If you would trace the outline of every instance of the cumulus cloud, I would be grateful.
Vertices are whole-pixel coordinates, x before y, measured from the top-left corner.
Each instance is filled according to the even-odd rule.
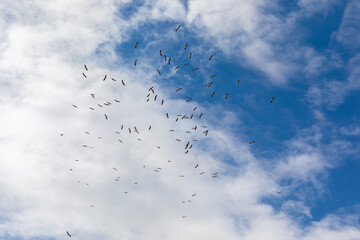
[[[354,218],[345,223],[337,223],[337,216],[330,217],[313,224],[305,231],[287,214],[292,205],[303,206],[303,214],[309,214],[305,205],[300,202],[284,204],[284,211],[275,212],[271,205],[263,203],[263,197],[278,198],[279,181],[290,174],[302,181],[313,172],[317,172],[324,168],[323,157],[316,149],[303,141],[294,141],[293,145],[301,149],[288,155],[288,160],[273,169],[279,170],[279,177],[274,177],[274,172],[265,170],[259,160],[252,155],[246,143],[226,128],[219,128],[201,119],[181,120],[181,124],[175,122],[175,115],[179,113],[190,115],[194,106],[204,112],[208,109],[195,101],[188,103],[172,98],[168,91],[154,80],[152,72],[145,66],[138,68],[126,64],[126,60],[115,51],[115,45],[126,39],[131,27],[137,27],[147,19],[164,20],[172,16],[182,17],[184,7],[180,2],[158,1],[160,8],[147,2],[139,11],[143,17],[126,22],[116,13],[126,2],[104,2],[94,1],[62,1],[57,3],[44,1],[34,1],[25,9],[7,2],[0,4],[6,16],[0,25],[4,34],[0,49],[0,110],[2,114],[0,121],[0,208],[2,213],[0,223],[0,235],[28,239],[50,238],[67,239],[66,230],[79,239],[182,239],[186,238],[213,239],[320,239],[331,234],[341,239],[354,239],[360,237],[360,232]],[[145,101],[151,85],[160,99],[166,99],[163,106],[157,101]],[[199,131],[189,135],[185,131],[204,124],[210,129],[207,138]],[[195,139],[199,140],[188,154],[184,155],[184,144]],[[237,119],[226,118],[232,113],[226,113],[221,121],[230,124]],[[250,3],[242,2],[245,10],[258,11]],[[231,164],[221,159],[225,154],[235,161]],[[248,30],[254,27],[250,21],[243,24]],[[225,3],[225,10],[230,10],[231,6]],[[89,72],[82,67],[84,63],[88,66]],[[218,177],[212,178],[214,172],[219,172]],[[111,106],[103,106],[107,101],[111,102]],[[95,99],[91,98],[90,93],[95,93]],[[106,73],[107,81],[101,81]],[[133,132],[136,125],[139,134]],[[268,48],[269,57],[273,50]],[[170,118],[164,117],[168,111]]]

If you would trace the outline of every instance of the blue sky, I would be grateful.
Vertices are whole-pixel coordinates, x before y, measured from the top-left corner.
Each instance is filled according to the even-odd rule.
[[[183,237],[238,239],[341,239],[352,240],[360,237],[359,204],[360,198],[359,181],[360,118],[359,114],[360,64],[360,3],[354,0],[345,1],[305,0],[290,1],[274,0],[245,1],[227,0],[220,4],[212,0],[166,1],[88,1],[79,1],[73,4],[69,1],[53,4],[36,1],[26,9],[21,9],[11,1],[0,4],[6,13],[0,23],[0,29],[5,33],[0,50],[0,92],[0,109],[5,113],[1,129],[0,140],[5,146],[0,152],[8,161],[0,160],[0,192],[4,197],[0,198],[0,237],[7,239],[67,239],[66,230],[78,239],[178,239]],[[89,112],[88,108],[96,103],[88,95],[94,91],[99,102],[120,99],[119,104]],[[113,135],[122,123],[129,128],[138,126],[142,145],[131,135]],[[197,192],[198,199],[185,206],[173,204],[191,193]],[[145,100],[151,86],[166,104]],[[206,125],[210,133],[206,137],[200,132],[184,133],[194,126]],[[183,144],[194,138],[199,139],[191,152],[184,156]],[[159,167],[166,173],[156,178],[145,169]],[[202,180],[194,168],[196,162],[209,175]],[[192,114],[195,119],[174,121],[176,114]],[[184,173],[187,178],[183,184],[172,177]],[[79,148],[84,142],[95,148],[93,152]],[[188,222],[178,222],[182,214],[189,215]],[[153,230],[165,225],[167,230],[160,234]],[[159,50],[173,61],[169,65],[160,54]],[[118,80],[101,81],[105,74]],[[135,196],[123,197],[123,191],[134,192]],[[133,181],[139,181],[141,191],[133,187]],[[219,178],[211,178],[210,172],[219,172]],[[113,185],[116,175],[120,178],[119,185]],[[111,121],[103,123],[105,112]],[[149,125],[153,126],[152,132],[144,133]],[[163,146],[160,151],[154,149],[155,144]],[[151,221],[153,214],[159,215],[158,220]],[[117,138],[125,142],[119,148]],[[126,86],[121,86],[120,79],[125,79]],[[84,82],[82,71],[89,76]],[[93,134],[104,139],[102,144]],[[88,209],[89,204],[95,204],[95,209]],[[169,128],[176,129],[174,134],[168,132]],[[203,86],[213,81],[211,88]],[[74,109],[71,104],[77,104],[80,109]],[[84,62],[90,71],[83,70]],[[77,166],[73,159],[81,159]],[[168,165],[168,158],[176,165]],[[208,226],[217,226],[207,232]],[[115,223],[123,225],[118,230]],[[192,97],[188,104],[185,97]],[[58,139],[61,132],[65,138]],[[113,171],[115,165],[120,172]],[[171,114],[166,120],[165,113]]]

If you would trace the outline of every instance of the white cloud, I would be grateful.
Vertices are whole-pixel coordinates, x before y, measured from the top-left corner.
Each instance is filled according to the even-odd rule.
[[[66,230],[79,239],[182,239],[187,238],[210,239],[303,239],[301,227],[284,212],[275,213],[270,205],[262,203],[263,197],[278,197],[278,180],[289,174],[293,174],[300,179],[323,168],[322,156],[311,146],[303,141],[294,141],[294,146],[302,150],[289,155],[289,165],[279,165],[280,175],[275,178],[272,171],[268,172],[251,153],[245,141],[233,135],[229,129],[212,126],[204,120],[198,119],[173,121],[176,113],[189,114],[197,103],[186,103],[170,98],[167,89],[160,88],[152,79],[147,67],[134,69],[121,65],[125,60],[115,54],[113,45],[127,38],[125,34],[132,27],[147,19],[165,19],[175,14],[180,19],[183,9],[179,2],[158,1],[162,9],[156,9],[155,5],[146,5],[147,10],[141,10],[142,18],[126,22],[116,17],[118,2],[78,1],[63,1],[59,2],[35,1],[25,10],[9,3],[2,5],[11,24],[1,24],[1,31],[5,34],[0,50],[0,111],[3,115],[0,119],[0,203],[1,208],[0,235],[20,236],[25,238],[52,237],[56,239],[67,239]],[[320,232],[333,233],[345,240],[360,236],[360,230],[350,222],[336,229],[328,228],[324,220],[317,223],[305,234],[307,239],[315,239]],[[165,98],[164,106],[145,99],[149,86],[153,86],[160,99]],[[206,138],[199,130],[190,137],[185,131],[205,123],[211,131]],[[189,154],[184,155],[184,144],[193,137],[199,139]],[[222,153],[236,160],[232,165],[221,161]],[[221,122],[232,123],[231,113],[225,113]],[[111,101],[111,106],[101,108],[96,105],[107,101]],[[126,132],[128,127],[134,130],[135,125],[141,134]],[[310,165],[309,157],[316,157],[317,164]],[[84,62],[89,66],[89,72],[83,69]],[[213,172],[219,172],[218,178],[212,178]],[[198,105],[199,111],[207,110],[204,106]],[[101,81],[105,73],[109,76],[106,81]],[[165,117],[165,112],[170,112],[170,120]],[[96,93],[96,99],[91,98],[90,93]],[[121,78],[126,82],[126,87],[121,84]],[[105,120],[103,114],[107,114],[110,120]],[[253,28],[250,21],[245,27]],[[91,111],[88,107],[94,107],[97,111]],[[174,138],[180,138],[182,142],[177,142]],[[245,5],[245,10],[253,7]],[[176,129],[173,134],[168,129]],[[86,79],[81,75],[86,72]],[[182,219],[183,214],[189,218]]]

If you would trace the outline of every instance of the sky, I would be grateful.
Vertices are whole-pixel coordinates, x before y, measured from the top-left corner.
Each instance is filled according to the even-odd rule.
[[[360,240],[360,196],[359,185],[360,109],[360,2],[356,0],[225,0],[221,1],[211,0],[68,0],[58,1],[36,0],[2,0],[0,7],[0,240],[57,240],[70,239],[149,240],[208,239],[249,240]]]

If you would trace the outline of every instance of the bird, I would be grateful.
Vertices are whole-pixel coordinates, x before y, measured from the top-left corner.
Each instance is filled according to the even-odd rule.
[[[77,108],[79,107],[73,104],[72,105],[73,107]]]
[[[193,111],[195,111],[197,108],[198,107],[194,107]]]
[[[188,45],[187,43],[184,49],[185,51],[187,49]]]
[[[168,64],[172,63],[171,62],[171,58],[168,59]]]
[[[111,79],[111,80],[116,81],[116,79],[112,78]]]
[[[108,117],[105,113],[104,115],[106,120],[108,120]]]
[[[271,104],[274,100],[274,97],[272,97],[272,100],[271,98],[270,102]]]
[[[180,29],[181,25],[179,25],[176,30],[177,31]]]
[[[122,80],[121,80],[123,85],[125,86],[125,82]]]
[[[227,100],[228,98],[228,94],[227,92],[225,97],[226,97]]]
[[[200,68],[195,68],[191,71],[195,71],[199,69]]]
[[[175,131],[171,129],[171,130],[168,131],[173,132]]]
[[[192,194],[192,196],[196,196],[196,194]]]
[[[209,59],[210,61],[213,57],[213,56],[212,54]]]
[[[185,102],[189,102],[192,98],[190,98]]]
[[[209,76],[212,78],[216,76],[214,75]]]
[[[183,88],[179,88],[175,91],[177,92],[181,90]]]
[[[167,59],[166,55],[164,55],[165,63],[167,60]]]
[[[120,101],[116,99],[114,99],[114,101],[120,103]]]
[[[88,70],[88,69],[86,65],[84,63],[84,67],[87,72]]]
[[[137,63],[137,60],[135,60],[134,65],[135,67]]]
[[[201,172],[200,175],[204,174],[206,172]]]
[[[122,140],[118,139],[119,142],[123,143]]]
[[[154,99],[156,102],[157,96],[157,95],[155,95]]]
[[[164,103],[164,100],[162,98],[161,105],[165,104]]]
[[[136,42],[135,47],[136,49],[138,45],[138,42]]]
[[[150,96],[150,92],[149,94],[145,97],[149,97]]]
[[[181,66],[177,66],[176,68],[175,66],[175,70],[176,70]]]
[[[206,137],[208,134],[208,130],[207,130],[203,132],[205,135]]]
[[[115,171],[119,171],[114,167],[111,168],[114,169]]]
[[[237,82],[239,85],[240,81],[240,80],[238,80]]]
[[[197,168],[199,164],[196,164],[195,168]]]
[[[129,133],[131,134],[131,130],[132,129],[128,128]]]
[[[98,104],[99,107],[102,107],[102,105]]]
[[[161,73],[159,69],[157,69],[158,74],[161,75]]]
[[[189,54],[189,59],[191,59],[192,55],[192,53]]]
[[[69,237],[73,237],[71,235],[67,230],[67,234]]]
[[[163,56],[162,53],[161,49],[160,52],[160,56]]]
[[[151,130],[151,124],[148,129],[149,130]]]
[[[87,76],[83,73],[82,73],[85,78],[87,78]]]
[[[91,93],[90,96],[91,94],[92,98],[96,99],[95,98],[95,94]]]
[[[59,135],[62,136],[63,136],[63,134]]]
[[[95,206],[91,205],[89,206],[93,207]]]
[[[213,92],[211,96],[212,98],[214,96],[215,92]]]
[[[249,144],[251,144],[255,143],[255,141],[250,141]]]
[[[148,91],[152,91],[153,94],[154,92],[153,87],[151,87],[151,89],[150,87]]]
[[[105,75],[103,79],[103,81],[105,81],[107,77],[107,75]]]
[[[169,118],[169,114],[167,113],[166,112],[166,117]]]
[[[184,177],[184,175],[180,175],[179,177]]]
[[[176,141],[181,142],[181,140],[180,139],[176,139]]]
[[[188,66],[190,64],[184,64],[184,66]]]
[[[199,118],[201,118],[203,114],[204,113],[200,113]]]

